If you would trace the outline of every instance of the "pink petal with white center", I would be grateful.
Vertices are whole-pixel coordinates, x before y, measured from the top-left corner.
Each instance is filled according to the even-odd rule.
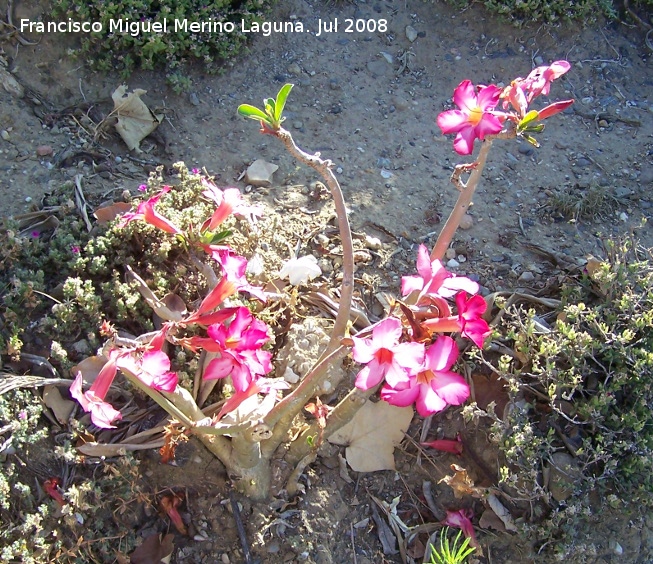
[[[387,385],[382,388],[380,395],[383,400],[392,405],[400,407],[406,407],[414,404],[419,395],[419,386],[414,386],[403,389],[393,388]]]
[[[459,351],[454,339],[448,336],[439,336],[435,342],[426,350],[425,361],[425,367],[433,372],[448,371],[455,362],[458,356]]]
[[[378,348],[373,343],[372,339],[366,339],[355,337],[351,337],[354,343],[352,351],[352,356],[355,362],[363,364],[367,364],[373,359]]]
[[[498,104],[501,93],[501,89],[494,85],[489,85],[480,88],[477,95],[477,104],[484,112],[490,110],[494,109],[497,104]]]
[[[108,403],[98,398],[89,390],[86,394],[91,400],[90,406],[91,420],[97,427],[109,429],[117,427],[112,422],[122,419],[122,414],[116,410]]]
[[[480,121],[475,128],[475,133],[480,140],[484,140],[485,136],[499,133],[503,129],[503,125],[500,119],[496,116],[489,113],[485,113]]]
[[[453,101],[463,111],[467,110],[468,112],[477,106],[477,97],[476,90],[470,80],[463,80],[454,91]]]
[[[434,378],[430,382],[431,389],[441,398],[447,403],[453,405],[460,405],[466,401],[470,394],[470,390],[469,386],[463,377],[453,372],[448,371],[436,373]]]
[[[77,375],[70,387],[69,391],[72,397],[77,400],[85,411],[89,411],[89,407],[90,403],[83,393],[83,379],[82,372],[78,371]]]
[[[221,379],[227,377],[233,370],[235,363],[233,357],[223,354],[223,356],[212,360],[206,367],[204,371],[203,378],[205,380]]]
[[[419,389],[419,395],[415,403],[416,408],[419,414],[424,418],[444,410],[448,405],[446,401],[442,399],[439,395],[426,384],[418,385]]]
[[[444,134],[457,133],[463,128],[469,125],[469,116],[465,113],[459,110],[449,110],[439,114],[436,120],[437,124]]]
[[[371,362],[362,368],[356,376],[355,385],[358,389],[367,390],[376,386],[384,379],[384,372],[375,360],[372,360]]]
[[[171,393],[176,389],[178,382],[178,375],[173,372],[167,372],[154,376],[151,380],[150,387],[154,389],[159,391],[163,391]]]
[[[417,271],[422,278],[431,278],[431,257],[429,251],[423,242],[417,249],[417,262],[416,260]]]
[[[424,285],[424,279],[420,276],[410,275],[412,276],[402,276],[401,287],[402,295],[406,296],[410,294],[415,291],[421,291]]]
[[[170,360],[164,352],[160,350],[152,350],[144,353],[142,357],[141,365],[141,369],[146,372],[153,375],[164,374],[170,370]]]
[[[421,366],[424,360],[424,345],[421,343],[412,343],[402,343],[395,346],[393,350],[394,361],[412,373]]]
[[[485,338],[491,334],[491,330],[485,320],[481,319],[476,319],[469,321],[465,321],[462,333],[473,342],[481,349],[483,348]]]
[[[458,154],[465,155],[472,155],[474,143],[476,136],[474,129],[470,124],[460,130],[456,136],[454,142],[454,149]]]
[[[464,276],[452,276],[443,282],[439,292],[439,295],[445,298],[453,297],[458,291],[464,291],[471,295],[477,294],[479,290],[479,284]]]
[[[380,348],[393,349],[402,335],[402,328],[401,323],[398,319],[390,317],[380,322],[372,331],[372,340],[376,349]]]
[[[395,387],[401,383],[408,382],[410,381],[410,374],[413,373],[394,360],[390,365],[386,365],[384,372],[385,372],[384,378],[388,385],[392,387]]]

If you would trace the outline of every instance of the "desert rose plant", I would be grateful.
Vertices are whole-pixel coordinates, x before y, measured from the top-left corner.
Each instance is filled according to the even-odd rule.
[[[521,136],[536,144],[531,134],[542,130],[542,120],[566,108],[572,101],[558,102],[539,110],[528,109],[533,99],[549,92],[550,82],[568,70],[569,64],[563,61],[533,70],[525,79],[518,78],[502,90],[493,85],[474,88],[470,81],[462,81],[453,95],[458,109],[441,113],[437,120],[444,133],[456,133],[454,148],[461,155],[471,154],[476,138],[483,142],[476,163],[458,166],[452,178],[462,193],[432,252],[421,244],[417,255],[416,274],[402,277],[401,298],[394,300],[387,317],[353,335],[350,313],[354,281],[353,245],[343,196],[330,161],[298,149],[290,133],[283,128],[283,112],[292,84],[283,86],[276,98],[265,99],[263,110],[246,104],[239,107],[239,113],[260,123],[262,133],[278,138],[295,158],[315,169],[322,176],[334,200],[343,252],[343,270],[338,309],[328,344],[309,372],[292,389],[284,379],[270,377],[276,361],[267,347],[271,336],[270,328],[253,314],[239,295],[263,302],[268,298],[263,290],[246,280],[247,260],[228,245],[229,232],[222,225],[232,214],[254,222],[262,210],[246,203],[236,188],[220,189],[210,178],[202,176],[203,196],[215,204],[215,210],[199,227],[183,229],[157,211],[156,205],[174,189],[167,186],[137,205],[134,211],[123,215],[119,224],[125,227],[138,220],[161,230],[161,236],[178,239],[206,279],[209,289],[193,312],[177,299],[157,296],[133,270],[127,270],[142,296],[163,321],[159,330],[126,341],[109,322],[102,325],[101,333],[108,338],[104,351],[105,364],[91,384],[80,370],[70,390],[98,428],[113,428],[122,414],[105,400],[118,371],[170,414],[187,432],[196,436],[222,462],[242,492],[257,500],[270,496],[272,459],[283,445],[286,459],[297,468],[289,482],[316,457],[318,445],[350,420],[373,393],[379,390],[381,399],[398,407],[414,406],[423,417],[443,411],[448,405],[460,405],[469,397],[469,384],[453,370],[460,351],[455,337],[467,338],[480,348],[491,331],[483,316],[487,307],[476,282],[447,271],[441,260],[472,197],[494,139]],[[192,393],[179,385],[168,352],[172,346],[207,355],[201,374],[204,387],[218,380],[229,380],[233,392],[219,412],[208,417],[198,405],[196,389]],[[323,405],[318,396],[330,365],[340,362],[348,353],[361,366],[346,397],[333,407]],[[305,408],[316,417],[292,442],[289,438],[292,424]],[[256,400],[256,406],[247,417],[230,417],[244,402]],[[171,426],[166,437],[168,458],[172,448],[176,426]],[[467,185],[459,179],[465,171],[472,171]]]

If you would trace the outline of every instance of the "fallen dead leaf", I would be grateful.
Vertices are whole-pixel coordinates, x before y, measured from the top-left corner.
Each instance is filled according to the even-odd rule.
[[[168,564],[174,549],[173,541],[174,535],[168,534],[164,536],[157,534],[153,534],[145,539],[132,553],[130,559],[130,564]]]
[[[106,364],[108,360],[105,356],[92,356],[85,359],[76,365],[70,368],[70,372],[73,377],[76,377],[77,373],[81,371],[84,384],[89,385],[93,383],[99,373]]]
[[[52,385],[44,386],[43,393],[43,400],[46,406],[50,408],[58,422],[63,425],[67,424],[75,407],[75,402],[63,398],[57,387]]]
[[[475,486],[473,480],[468,476],[467,470],[456,464],[452,464],[450,467],[454,472],[454,476],[446,476],[441,479],[439,483],[443,482],[450,486],[453,490],[454,496],[459,499],[464,497],[466,495],[471,495],[475,497],[483,497],[484,495],[483,489]]]
[[[140,98],[146,91],[141,89],[137,89],[127,95],[127,85],[122,85],[113,92],[112,97],[114,104],[114,113],[118,118],[115,128],[130,150],[140,152],[139,145],[141,141],[155,130],[163,119],[163,114],[154,114]]]
[[[96,209],[93,213],[97,220],[99,225],[105,225],[117,217],[122,215],[132,209],[132,204],[125,202],[117,202],[104,205]]]
[[[346,454],[347,461],[352,469],[359,472],[372,472],[382,470],[395,470],[395,465],[393,453],[395,446],[401,442],[414,414],[412,407],[399,408],[382,401],[375,403],[367,401],[359,410],[351,421],[329,437],[329,442],[340,445],[347,445]]]

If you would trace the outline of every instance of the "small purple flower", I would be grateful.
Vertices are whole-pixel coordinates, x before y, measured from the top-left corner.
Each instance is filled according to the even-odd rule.
[[[26,420],[28,416],[27,417],[27,413],[25,410],[21,410],[18,414],[18,419],[21,420]]]
[[[196,168],[193,168],[191,172],[194,174],[200,174],[200,169]]]
[[[31,235],[32,238],[39,238],[40,236],[40,232],[37,230],[33,230],[35,231],[32,231],[30,235]]]
[[[144,192],[147,191],[147,186],[146,184],[143,184],[139,185],[138,189],[140,192]]]
[[[74,254],[79,254],[81,250],[79,246],[77,245],[71,245],[71,252]]]

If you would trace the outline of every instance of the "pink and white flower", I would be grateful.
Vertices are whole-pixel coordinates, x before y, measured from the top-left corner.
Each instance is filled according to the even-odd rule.
[[[453,100],[460,110],[451,110],[440,113],[436,121],[444,134],[456,133],[454,148],[457,153],[467,156],[473,152],[474,141],[477,139],[484,140],[484,136],[499,133],[503,127],[501,116],[493,111],[499,100],[501,93],[501,89],[495,85],[479,86],[477,92],[470,80],[463,80],[455,90]]]
[[[421,366],[424,355],[424,345],[420,343],[399,343],[402,333],[401,323],[398,319],[390,317],[383,320],[372,330],[372,339],[353,337],[353,357],[356,362],[367,365],[361,369],[357,375],[355,384],[357,388],[365,390],[372,388],[385,379],[389,386],[395,386],[403,382],[408,382],[411,375]]]

